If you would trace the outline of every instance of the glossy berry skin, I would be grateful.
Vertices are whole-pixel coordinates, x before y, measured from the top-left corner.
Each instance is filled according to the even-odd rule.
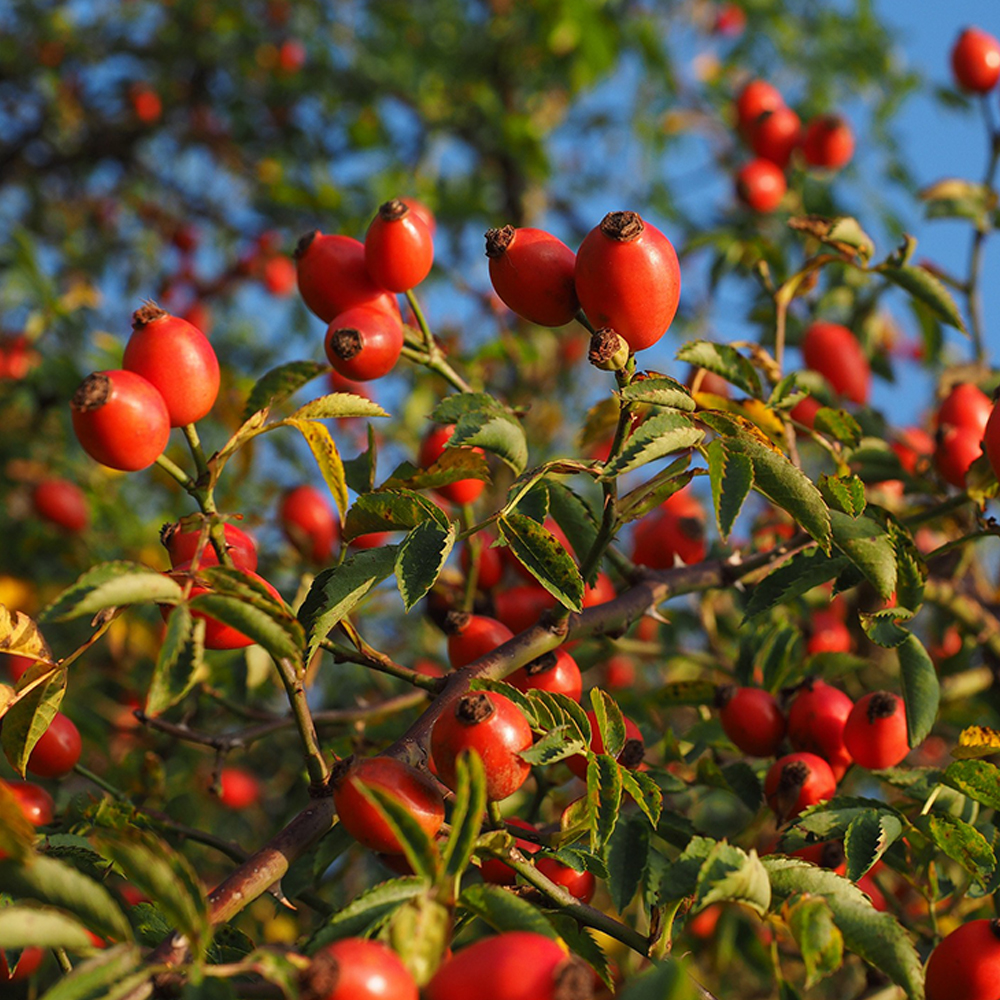
[[[260,785],[256,776],[244,768],[232,767],[223,767],[219,776],[220,785],[219,800],[226,808],[239,811],[247,809],[256,804],[260,798]]]
[[[584,239],[576,255],[575,286],[582,308],[595,328],[612,327],[628,344],[632,352],[643,350],[658,342],[671,324],[678,306],[681,284],[680,269],[676,253],[670,241],[655,227],[643,221],[636,212],[610,212]]]
[[[966,475],[970,467],[983,453],[982,439],[983,433],[961,427],[947,426],[939,428],[934,455],[934,465],[941,477],[949,484],[959,488],[964,488]]]
[[[351,308],[335,315],[328,328],[324,344],[326,355],[333,368],[346,378],[362,382],[379,378],[385,375],[393,368],[401,353],[404,341],[403,327],[398,314],[363,305]]]
[[[826,608],[814,612],[811,617],[809,638],[807,642],[807,653],[811,655],[822,653],[847,653],[853,649],[853,640],[849,630],[841,618],[834,612]]]
[[[779,206],[787,190],[787,185],[784,174],[781,168],[769,160],[761,158],[757,158],[745,164],[736,175],[735,187],[738,198],[751,210],[763,214],[771,213]]]
[[[786,167],[794,150],[801,144],[802,138],[801,122],[798,115],[790,108],[780,107],[762,114],[752,126],[751,137],[751,147],[757,156],[773,163],[782,168]]]
[[[671,569],[678,557],[686,566],[704,560],[707,550],[705,538],[705,515],[699,501],[686,490],[682,490],[669,498],[656,510],[637,523],[633,535],[633,561],[638,565],[646,566],[652,569]]]
[[[513,637],[514,633],[499,621],[488,616],[459,614],[449,618],[449,626],[454,630],[449,635],[447,643],[450,664],[456,670],[478,659]]]
[[[51,823],[55,813],[54,802],[50,794],[43,788],[33,783],[25,781],[14,780],[1,782],[15,798],[27,820],[35,826],[43,826]]]
[[[785,103],[781,93],[772,85],[760,79],[748,82],[739,94],[735,105],[738,127],[743,136],[749,136],[754,125],[762,114],[784,107]]]
[[[518,755],[532,745],[531,728],[523,713],[511,700],[494,692],[475,692],[461,697],[446,708],[436,721],[431,731],[430,748],[438,776],[450,788],[455,789],[457,783],[456,762],[463,750],[475,751],[482,760],[486,775],[486,793],[488,801],[500,801],[517,791],[530,774],[530,765]]]
[[[993,36],[975,27],[968,27],[961,33],[952,50],[951,57],[952,68],[957,83],[966,90],[978,93],[987,93],[995,87],[1000,77],[1000,42]]]
[[[44,480],[36,484],[32,491],[32,505],[35,513],[41,518],[69,533],[78,533],[84,530],[89,522],[89,511],[86,497],[82,490],[74,483],[64,479],[53,478]]]
[[[71,772],[81,756],[82,740],[79,731],[73,722],[61,712],[57,712],[49,726],[33,748],[27,762],[27,771],[36,777],[47,778],[60,778]]]
[[[196,552],[201,531],[201,527],[182,529],[179,523],[164,526],[161,532],[161,540],[166,548],[172,567],[177,567],[192,561]],[[234,524],[226,522],[224,526],[224,535],[233,564],[238,569],[256,570],[258,563],[258,557],[256,544],[252,537]],[[218,565],[219,561],[217,553],[209,541],[206,541],[199,559],[199,568]]]
[[[870,369],[869,362],[855,336],[847,327],[834,323],[817,321],[806,330],[802,344],[803,357],[807,366],[822,375],[837,393],[855,403],[863,405],[867,402],[870,385]]]
[[[134,372],[121,370],[108,370],[89,375],[76,391],[71,401],[73,427],[77,438],[88,455],[105,466],[123,471],[138,471],[152,465],[167,446],[170,433],[170,416],[164,398],[151,382]]]
[[[844,726],[854,704],[851,698],[841,690],[820,680],[812,680],[803,685],[789,707],[787,718],[787,734],[792,747],[797,751],[803,751],[822,757],[829,764],[835,778],[839,781],[853,762],[844,744]]]
[[[12,683],[16,685],[24,674],[36,661],[26,657],[14,654],[3,654],[2,658],[6,663],[8,672]]]
[[[786,726],[785,719],[773,695],[763,689],[747,687],[735,687],[731,685],[720,690],[718,698],[721,704],[720,719],[724,732],[739,749],[752,756],[767,757],[776,753],[784,736]]]
[[[514,634],[519,633],[535,624],[543,613],[557,605],[556,598],[538,583],[533,582],[506,586],[493,594],[493,605],[496,618]]]
[[[124,351],[123,368],[146,378],[160,393],[166,403],[171,427],[177,427],[194,423],[203,418],[211,411],[219,392],[220,372],[217,356],[209,341],[201,331],[185,320],[171,315],[151,303],[133,313],[133,332]]]
[[[383,204],[369,226],[364,242],[365,264],[369,275],[377,285],[393,292],[407,292],[425,279],[431,269],[434,255],[432,236],[423,220],[401,200],[396,199]]]
[[[937,412],[937,423],[939,427],[951,426],[971,431],[981,436],[985,429],[993,408],[992,400],[973,383],[957,383],[942,402]]]
[[[483,860],[480,867],[480,874],[484,882],[491,884],[508,886],[516,884],[516,871],[498,858],[490,857]],[[519,837],[515,837],[515,845],[522,854],[529,855],[536,853],[540,848],[540,844],[534,840],[529,840]],[[506,825],[518,828],[533,834],[538,834],[535,827],[516,817],[506,820]]]
[[[330,560],[340,536],[339,523],[333,510],[322,491],[308,484],[303,484],[288,491],[283,495],[279,508],[279,519],[286,537],[300,551],[315,564],[324,564]]]
[[[596,889],[596,879],[592,872],[586,871],[578,871],[553,857],[543,857],[536,862],[537,870],[558,885],[565,889],[578,900],[584,903],[589,903],[593,897]]]
[[[624,717],[625,729],[625,744],[616,759],[624,766],[634,770],[640,767],[644,750],[644,739],[638,726],[628,717]],[[594,712],[588,710],[586,714],[590,724],[592,733],[589,749],[597,754],[604,753],[604,745]],[[574,755],[564,761],[574,775],[582,780],[586,780],[588,760],[584,755]]]
[[[582,694],[582,676],[578,665],[571,655],[561,647],[542,656],[514,672],[506,678],[507,682],[521,691],[535,689],[562,694],[579,702]]]
[[[286,297],[294,291],[296,284],[296,272],[294,262],[286,256],[274,256],[265,261],[261,270],[261,280],[268,292],[275,297]]]
[[[932,455],[935,447],[934,440],[926,431],[919,427],[908,427],[902,429],[890,444],[904,470],[911,475],[917,475],[922,467]]]
[[[582,603],[584,608],[593,607],[613,600],[617,595],[614,585],[610,577],[602,571],[598,573],[593,585],[585,585]]]
[[[802,148],[804,159],[809,166],[829,170],[838,170],[847,165],[853,157],[855,146],[853,131],[845,120],[835,115],[824,115],[812,119],[807,125],[802,142]]]
[[[867,694],[856,702],[845,723],[844,734],[845,747],[856,763],[863,767],[874,770],[892,767],[901,762],[909,752],[908,734],[905,707],[902,700],[890,692],[880,691]]]
[[[335,960],[337,969],[336,984],[321,1000],[418,1000],[418,988],[412,976],[396,953],[379,941],[359,938],[346,938],[326,947],[322,954]]]
[[[44,950],[40,947],[30,946],[23,949],[17,959],[12,971],[9,966],[4,952],[0,952],[0,982],[22,981],[31,977],[41,965],[44,958]]]
[[[806,808],[828,799],[835,793],[837,782],[828,763],[813,753],[792,753],[778,759],[768,771],[765,781],[764,792],[768,804],[780,822],[784,822],[795,817]]]
[[[567,953],[555,940],[533,932],[513,931],[482,939],[459,952],[441,966],[424,990],[424,1000],[554,1000],[559,969],[567,960]]]
[[[529,227],[515,228],[509,225],[499,229],[491,229],[486,234],[486,254],[489,259],[489,275],[496,294],[513,312],[532,323],[548,327],[563,326],[572,320],[579,308],[574,279],[576,256],[572,250],[556,237],[543,230]]]
[[[815,419],[818,412],[824,404],[814,396],[807,395],[796,404],[789,412],[791,418],[801,424],[810,429],[815,429]]]
[[[407,206],[414,215],[422,221],[433,239],[436,231],[436,220],[434,215],[430,208],[415,198],[408,196],[404,196],[397,199]]]
[[[1000,978],[1000,930],[995,920],[979,919],[963,924],[946,936],[931,953],[925,972],[925,1000],[996,1000]]]
[[[420,466],[426,469],[435,463],[445,451],[447,444],[453,433],[455,424],[433,426],[422,440],[418,459]],[[473,503],[482,493],[485,487],[485,481],[470,478],[457,481],[435,488],[435,492],[445,499],[455,504]],[[482,454],[482,449],[471,449]]]
[[[298,287],[306,306],[319,318],[329,324],[337,315],[355,307],[364,305],[399,316],[398,305],[393,295],[377,285],[369,275],[366,267],[364,244],[353,238],[341,235],[325,235],[316,230],[301,237],[295,252]]]
[[[983,438],[983,448],[995,475],[1000,479],[1000,406],[994,405],[984,431]]]
[[[342,824],[359,843],[376,852],[391,854],[403,853],[401,845],[390,827],[360,789],[362,785],[376,789],[392,796],[403,805],[428,836],[432,838],[438,833],[444,820],[444,801],[436,783],[426,774],[399,760],[387,757],[373,757],[353,760],[343,773],[335,777],[333,799]]]

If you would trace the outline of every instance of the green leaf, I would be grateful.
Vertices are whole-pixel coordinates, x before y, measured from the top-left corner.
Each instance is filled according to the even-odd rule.
[[[827,901],[823,897],[802,896],[794,898],[786,914],[788,925],[799,947],[806,970],[806,987],[810,988],[823,978],[839,969],[843,962],[843,937],[835,922],[834,915]]]
[[[140,950],[130,945],[119,945],[102,951],[77,966],[63,977],[44,994],[42,1000],[119,1000],[141,984],[149,982],[150,968],[142,966],[142,956]]]
[[[459,907],[479,917],[498,932],[515,931],[530,931],[554,939],[558,936],[552,925],[536,907],[498,886],[487,884],[472,884],[461,893],[458,902]]]
[[[916,748],[929,734],[937,717],[940,700],[940,685],[936,669],[929,655],[918,638],[911,634],[897,649],[900,663],[903,692],[907,723],[909,745]]]
[[[603,852],[619,818],[623,784],[621,774],[622,769],[614,758],[606,754],[596,754],[588,760],[587,775],[587,798],[592,816],[597,818],[591,829],[590,850],[596,852]]]
[[[907,291],[915,298],[926,304],[938,318],[964,333],[967,332],[961,314],[950,293],[940,280],[923,267],[910,265],[895,267],[883,265],[877,269],[879,273]]]
[[[312,361],[298,361],[284,364],[269,371],[256,382],[249,395],[241,420],[244,423],[254,414],[281,402],[293,395],[303,385],[325,372],[329,371],[329,366]]]
[[[788,226],[793,230],[806,233],[851,259],[858,257],[867,262],[875,252],[874,242],[862,228],[855,218],[848,216],[826,218],[816,215],[789,218]]]
[[[909,617],[908,612],[902,614],[899,608],[886,608],[872,613],[860,613],[859,619],[866,634],[871,641],[884,648],[895,648],[905,641],[911,633],[897,623],[902,619],[907,621]]]
[[[366,784],[359,778],[355,778],[352,783],[374,807],[386,823],[401,846],[409,864],[416,875],[432,879],[437,876],[442,861],[437,846],[430,838],[403,802],[395,796],[381,788]]]
[[[305,630],[309,646],[303,662],[309,662],[320,644],[334,627],[348,615],[374,587],[394,572],[397,546],[385,546],[374,549],[364,550],[349,558],[339,566],[324,571],[317,575],[298,613],[299,619]]]
[[[343,519],[349,503],[344,468],[338,449],[326,425],[310,420],[288,418],[282,423],[297,428],[306,441],[316,461],[322,476],[336,504],[341,519]]]
[[[345,938],[366,936],[385,922],[400,905],[423,894],[430,884],[426,879],[415,876],[408,876],[381,883],[363,892],[346,905],[335,912],[326,924],[317,929],[307,941],[306,953],[311,955],[335,941]]]
[[[623,749],[626,739],[626,730],[624,718],[619,707],[613,698],[602,689],[594,687],[590,692],[590,699],[605,752],[616,759]]]
[[[837,510],[830,510],[829,514],[833,530],[834,543],[869,580],[883,599],[887,599],[896,588],[896,560],[895,551],[886,529],[870,517],[852,517]]]
[[[345,392],[336,392],[316,398],[292,413],[288,419],[293,421],[352,418],[359,417],[388,417],[389,415],[380,405],[362,396]]]
[[[538,739],[526,750],[520,752],[519,756],[533,766],[545,766],[586,751],[586,746],[581,740],[573,738],[571,727],[565,724],[553,728]]]
[[[484,455],[470,448],[446,447],[437,460],[425,469],[415,467],[406,462],[400,465],[382,485],[381,489],[404,490],[434,489],[463,480],[476,479],[489,483],[492,478]]]
[[[561,693],[554,693],[532,688],[528,693],[529,717],[540,716],[543,709],[548,715],[551,723],[540,728],[549,729],[565,723],[570,727],[571,737],[579,740],[588,746],[592,736],[592,729],[588,718],[583,708],[573,699]]]
[[[5,755],[15,771],[23,777],[29,757],[36,743],[46,731],[54,718],[62,702],[66,686],[66,669],[52,667],[43,663],[35,663],[24,675],[19,686],[23,688],[27,685],[44,677],[36,686],[11,706],[2,719],[3,724],[0,728],[0,737]]]
[[[506,412],[496,413],[473,413],[463,416],[457,423],[447,447],[477,446],[497,456],[518,475],[524,471],[528,460],[528,450],[524,429],[514,416]]]
[[[547,915],[560,936],[574,954],[579,956],[593,968],[610,989],[614,988],[613,976],[607,959],[601,947],[595,940],[589,929],[578,924],[575,918],[565,913],[556,911]]]
[[[697,1000],[704,995],[699,992],[693,979],[688,976],[679,962],[671,960],[660,963],[653,963],[653,967],[629,980],[625,988],[616,995],[617,1000]]]
[[[699,870],[696,891],[696,905],[700,907],[723,901],[735,901],[750,907],[763,916],[767,911],[771,901],[771,892],[769,879],[755,851],[748,854],[720,841],[711,851]]]
[[[479,414],[504,414],[510,411],[498,400],[485,393],[457,393],[448,396],[441,400],[431,414],[430,419],[438,424],[457,424],[464,416]]]
[[[735,761],[721,767],[721,773],[729,788],[747,807],[752,812],[756,813],[763,801],[763,792],[761,783],[754,769],[747,763],[743,761]]]
[[[395,572],[398,586],[406,611],[410,610],[434,585],[454,545],[457,527],[452,523],[444,530],[434,521],[428,520],[412,529],[398,548],[395,566]]]
[[[251,640],[262,646],[276,659],[289,659],[296,663],[302,662],[302,647],[304,636],[298,622],[288,614],[285,608],[268,596],[256,595],[252,598],[248,595],[238,596],[223,593],[207,592],[194,597],[189,603],[192,612],[198,612],[234,628]]]
[[[937,846],[943,853],[963,867],[979,884],[985,886],[996,865],[996,857],[988,840],[974,827],[960,819],[943,813],[932,812],[915,818],[914,826]]]
[[[856,446],[861,440],[862,430],[856,419],[849,413],[843,410],[822,405],[814,417],[814,429],[825,436],[850,447]]]
[[[823,841],[844,838],[851,823],[861,815],[889,815],[900,821],[902,816],[891,807],[877,800],[861,797],[838,796],[826,802],[808,809],[799,815],[782,841],[794,841],[787,845],[794,848],[811,841]],[[809,838],[793,839],[792,834],[809,834]]]
[[[70,588],[65,590],[40,613],[39,621],[64,621],[85,616],[91,616],[107,608],[133,604],[158,602],[174,604],[181,600],[182,589],[178,583],[166,574],[155,571],[139,563],[119,561],[100,564],[85,572]]]
[[[585,554],[590,551],[597,535],[598,523],[593,511],[588,503],[566,485],[552,480],[547,481],[550,512],[552,517],[565,534],[574,552]]]
[[[621,498],[617,504],[617,518],[619,525],[639,519],[658,507],[671,496],[678,492],[694,478],[695,470],[685,471],[691,462],[691,453],[685,453],[642,485],[634,489]]]
[[[620,772],[623,786],[623,793],[627,792],[634,800],[647,819],[654,828],[659,828],[662,810],[663,792],[656,783],[649,775],[642,772],[622,768]]]
[[[606,853],[608,872],[607,886],[614,906],[619,913],[623,913],[634,897],[647,870],[653,829],[645,817],[635,813],[624,814],[609,839]]]
[[[647,418],[627,438],[619,454],[605,466],[600,478],[604,481],[611,480],[675,452],[696,447],[704,437],[704,432],[693,424],[688,416],[679,412],[664,412]]]
[[[565,549],[550,532],[531,518],[515,512],[499,517],[497,524],[500,537],[510,548],[512,553],[529,571],[560,603],[574,611],[581,612],[584,587],[577,565]]]
[[[952,762],[946,769],[943,778],[944,783],[976,801],[994,810],[1000,810],[1000,769],[994,764],[981,760],[960,760]]]
[[[386,939],[410,972],[419,987],[426,984],[433,976],[443,959],[450,943],[452,924],[450,909],[429,891],[403,904],[391,915]]]
[[[836,578],[849,562],[844,556],[829,557],[819,549],[798,553],[771,573],[752,588],[745,612],[744,621],[749,621],[763,614],[778,604],[785,604],[823,583]]]
[[[93,945],[85,928],[71,916],[54,909],[18,905],[0,906],[0,949],[17,949],[34,946],[49,948],[65,948],[84,951],[93,950]]]
[[[626,402],[639,403],[691,412],[695,411],[695,402],[688,388],[674,379],[667,376],[639,379],[622,388],[618,394]]]
[[[458,878],[468,865],[474,851],[482,823],[482,818],[486,808],[486,785],[485,770],[479,754],[470,750],[462,750],[456,761],[456,777],[455,800],[452,808],[450,832],[442,854],[442,859],[446,875]]]
[[[187,605],[182,604],[175,607],[168,617],[165,634],[147,696],[145,710],[147,715],[154,717],[181,701],[191,691],[206,669],[203,661],[205,620],[193,618]]]
[[[694,366],[713,372],[753,397],[760,398],[762,394],[761,384],[756,371],[749,361],[734,348],[728,345],[701,340],[687,343],[677,352],[677,360],[687,362]]]
[[[345,480],[349,489],[360,495],[364,495],[374,489],[378,451],[376,435],[373,425],[367,424],[367,448],[352,459],[343,459]]]
[[[449,525],[449,518],[441,508],[429,498],[408,488],[360,495],[349,510],[343,527],[343,537],[346,542],[371,532],[391,530],[410,530],[427,521],[431,520],[446,530]]]
[[[714,438],[705,449],[716,517],[721,537],[725,540],[729,537],[736,519],[753,486],[753,463],[747,455],[741,452],[731,452],[726,448],[724,438]]]
[[[847,866],[846,875],[851,881],[856,882],[880,859],[885,852],[903,833],[903,825],[898,817],[890,813],[883,812],[879,813],[867,812],[855,817],[848,826],[845,837],[844,846]]]
[[[836,510],[853,518],[857,517],[863,513],[867,504],[864,483],[855,475],[834,476],[824,474],[820,476],[818,485],[824,498],[832,510]]]

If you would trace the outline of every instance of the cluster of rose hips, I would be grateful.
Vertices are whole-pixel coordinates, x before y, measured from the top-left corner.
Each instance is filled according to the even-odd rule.
[[[736,173],[736,190],[740,199],[755,212],[768,213],[778,207],[787,189],[785,170],[798,151],[807,167],[833,171],[843,168],[852,159],[855,144],[853,132],[847,121],[837,115],[821,115],[810,120],[804,128],[798,114],[786,105],[781,93],[765,80],[755,79],[744,85],[734,105],[738,132],[756,156]]]

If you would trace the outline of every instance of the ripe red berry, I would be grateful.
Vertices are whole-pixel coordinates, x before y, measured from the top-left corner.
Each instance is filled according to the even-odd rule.
[[[631,657],[624,654],[614,654],[607,659],[603,666],[602,686],[608,690],[619,690],[631,688],[635,684],[637,673],[635,661]],[[644,618],[643,623],[648,619]]]
[[[161,542],[166,547],[171,566],[175,568],[193,561],[202,529],[198,526],[182,529],[179,522],[164,525],[160,533]],[[241,569],[256,570],[258,563],[257,547],[253,538],[236,525],[228,522],[224,524],[224,534],[230,556],[235,567]],[[199,568],[218,565],[219,561],[217,553],[210,542],[206,541],[199,559]]]
[[[430,747],[438,777],[450,788],[454,789],[457,783],[456,762],[462,750],[474,750],[482,759],[486,775],[487,800],[500,801],[517,791],[530,774],[530,765],[519,756],[532,745],[532,735],[530,725],[520,709],[509,699],[494,692],[476,692],[464,695],[448,706],[435,722],[431,732]]]
[[[358,306],[366,306],[399,316],[398,305],[393,295],[377,285],[369,276],[365,263],[364,245],[358,240],[342,235],[325,235],[316,230],[303,236],[296,247],[295,254],[299,290],[306,305],[315,315],[328,324],[339,314]]]
[[[943,939],[930,955],[925,972],[925,1000],[995,1000],[1000,979],[1000,924],[997,920],[979,919],[962,924]]]
[[[226,807],[233,810],[244,810],[254,805],[259,801],[261,792],[259,782],[255,775],[246,769],[235,767],[223,767],[219,775],[220,786],[219,800]]]
[[[17,684],[23,675],[36,661],[24,656],[12,654],[2,654],[3,659],[7,665],[7,669],[11,679],[12,683]]]
[[[261,273],[261,278],[265,287],[270,294],[277,297],[284,297],[290,295],[296,286],[296,268],[293,260],[286,256],[276,255],[267,259],[263,266]]]
[[[582,676],[578,665],[571,655],[562,648],[558,648],[543,655],[508,676],[506,681],[521,691],[535,689],[562,694],[579,702],[582,692]]]
[[[782,168],[786,167],[794,150],[801,144],[802,138],[801,122],[798,115],[790,108],[784,106],[764,112],[754,123],[751,132],[751,147],[757,156],[773,163]]]
[[[531,322],[542,326],[557,327],[570,323],[580,307],[574,282],[576,256],[568,246],[544,230],[527,227],[517,229],[508,225],[498,229],[490,229],[486,234],[486,252],[491,282],[497,295],[512,311]]]
[[[286,537],[298,550],[314,563],[323,564],[329,561],[340,536],[338,519],[324,494],[314,486],[303,484],[288,491],[283,495],[279,509],[279,519]]]
[[[328,328],[325,340],[325,351],[330,364],[342,375],[349,379],[362,382],[382,377],[393,368],[401,353],[404,341],[403,327],[398,314],[365,305],[350,308],[334,316]]]
[[[159,391],[167,406],[171,426],[175,427],[195,423],[210,412],[217,398],[220,382],[220,370],[215,351],[203,333],[185,320],[171,315],[151,302],[132,313],[133,332],[124,351],[123,368],[144,377]]]
[[[162,395],[148,380],[131,371],[113,370],[90,374],[77,389],[71,401],[73,427],[80,444],[91,457],[108,467],[124,471],[137,471],[153,464],[166,447],[170,433],[170,416]]]
[[[789,412],[791,418],[801,424],[810,429],[814,429],[815,425],[815,419],[818,412],[823,406],[822,402],[813,396],[807,395],[794,406]]]
[[[737,37],[742,34],[746,26],[746,15],[743,8],[734,3],[723,3],[716,12],[713,29],[715,34],[725,37]]]
[[[890,443],[904,470],[911,475],[918,475],[918,467],[924,466],[933,453],[935,446],[934,440],[924,429],[917,427],[908,427],[901,430],[894,441]]]
[[[778,90],[772,85],[762,80],[752,80],[745,85],[738,97],[735,105],[738,128],[745,137],[749,135],[755,122],[766,112],[776,110],[784,106],[784,99]]]
[[[516,881],[516,871],[498,858],[485,858],[481,864],[480,873],[484,882],[499,885],[514,885]],[[515,845],[522,854],[528,855],[536,853],[540,848],[538,841],[515,837]],[[537,831],[535,827],[515,817],[506,820],[506,825],[516,827],[537,836]]]
[[[427,469],[436,462],[444,452],[448,442],[454,432],[455,424],[433,426],[424,437],[421,444],[418,459],[420,466]],[[484,481],[471,478],[460,480],[435,488],[435,492],[445,499],[457,504],[472,503],[481,495],[485,487]],[[483,454],[482,449],[474,448],[479,454]]]
[[[595,328],[611,327],[626,341],[633,352],[647,348],[658,342],[670,325],[678,307],[681,284],[680,268],[675,250],[666,236],[633,211],[611,212],[584,239],[577,253],[575,271],[575,288],[585,313]]]
[[[79,760],[82,749],[82,742],[80,734],[74,723],[61,712],[57,712],[52,721],[32,750],[27,762],[27,771],[36,776],[44,778],[59,778],[71,772]]]
[[[812,119],[807,126],[802,142],[803,155],[809,166],[832,170],[840,169],[850,162],[854,154],[855,144],[853,132],[849,124],[841,117],[834,115],[824,115]]]
[[[1000,42],[992,35],[975,27],[968,27],[960,34],[952,50],[951,57],[952,68],[957,82],[964,89],[979,93],[985,93],[993,89],[1000,78]]]
[[[379,941],[360,938],[346,938],[326,947],[314,960],[322,965],[323,983],[334,983],[331,992],[321,994],[309,993],[321,1000],[418,1000],[418,989],[413,977],[396,953]]]
[[[622,766],[634,770],[640,767],[645,750],[644,739],[638,726],[628,717],[624,717],[625,729],[625,742],[616,759]],[[586,712],[590,724],[592,733],[589,749],[598,754],[604,753],[604,743],[597,724],[596,715],[591,711]],[[588,761],[584,755],[574,755],[565,761],[572,773],[582,780],[586,780]]]
[[[390,854],[403,853],[401,844],[378,810],[362,793],[362,785],[389,794],[404,807],[429,837],[435,837],[444,821],[444,801],[437,785],[428,775],[397,759],[385,756],[352,760],[334,779],[334,803],[343,826],[359,842],[373,851]]]
[[[568,957],[564,947],[552,938],[529,931],[512,931],[482,939],[459,952],[441,966],[424,989],[425,1000],[554,1000],[561,978],[581,974]],[[566,991],[567,998],[575,994]]]
[[[806,331],[801,345],[806,366],[822,375],[837,393],[858,404],[865,404],[868,398],[870,379],[870,368],[868,360],[853,333],[846,327],[839,324],[819,321],[813,323]]]
[[[720,719],[724,732],[739,749],[752,756],[767,757],[776,753],[784,736],[786,726],[785,719],[773,695],[763,689],[728,685],[720,689],[716,699],[720,709]]]
[[[433,238],[436,232],[437,223],[434,215],[430,208],[415,198],[408,196],[403,196],[398,199],[402,202],[423,222],[431,236]]]
[[[673,569],[677,557],[687,565],[703,561],[707,550],[705,535],[705,513],[699,501],[687,490],[682,490],[665,500],[660,508],[636,523],[633,536],[633,561],[638,565],[646,566],[652,569]]]
[[[17,958],[13,971],[9,966],[5,952],[0,951],[0,982],[22,981],[31,977],[41,965],[44,957],[44,950],[40,947],[30,946],[23,949]]]
[[[994,405],[992,409],[983,434],[983,447],[995,475],[1000,479],[1000,406]]]
[[[365,262],[368,273],[376,285],[394,292],[406,292],[424,280],[431,269],[434,253],[432,236],[423,219],[401,199],[394,199],[381,205],[366,234],[364,245]]]
[[[766,801],[781,823],[793,818],[805,809],[829,798],[835,793],[837,782],[828,763],[814,754],[801,752],[787,755],[777,760],[768,771],[764,788]]]
[[[136,117],[145,124],[151,124],[157,121],[162,116],[162,100],[153,88],[145,84],[135,82],[130,89],[130,100]]]
[[[530,582],[506,587],[493,594],[493,607],[496,618],[514,634],[520,633],[535,624],[543,613],[558,604],[556,598],[537,582]]]
[[[77,533],[85,529],[89,522],[89,513],[87,499],[80,487],[68,480],[57,478],[53,478],[40,481],[32,490],[32,505],[35,512],[39,517],[71,533]]]
[[[307,56],[306,48],[299,40],[291,39],[282,43],[278,51],[278,66],[281,71],[290,75],[298,72],[304,66]]]
[[[934,458],[934,463],[938,472],[946,482],[961,489],[965,487],[965,479],[969,468],[983,453],[983,433],[965,428],[948,425],[938,429]]]
[[[536,868],[551,881],[565,889],[582,903],[589,903],[596,891],[596,880],[594,874],[587,870],[579,871],[561,862],[555,857],[548,856],[540,859],[536,862]]]
[[[936,417],[938,427],[952,426],[971,431],[981,436],[985,429],[993,408],[993,404],[990,398],[973,383],[959,383],[954,385],[938,409]]]
[[[775,210],[780,204],[787,190],[787,184],[782,169],[768,159],[758,158],[747,162],[738,172],[736,178],[736,192],[739,199],[753,211],[766,214]]]
[[[845,747],[856,763],[863,767],[874,770],[891,767],[901,762],[909,752],[908,734],[905,707],[902,700],[890,692],[879,691],[865,695],[855,703],[845,723],[844,734]]]
[[[853,649],[853,640],[849,630],[840,616],[835,612],[828,609],[821,609],[814,612],[811,617],[809,638],[807,644],[807,653],[811,655],[824,652],[839,653],[847,653]]]
[[[55,810],[53,798],[45,789],[33,783],[25,781],[13,780],[1,782],[16,799],[25,818],[36,827],[47,825],[53,820]]]
[[[850,697],[840,690],[820,680],[811,680],[804,683],[789,707],[787,719],[787,730],[790,743],[795,750],[814,754],[826,760],[838,782],[843,776],[853,761],[844,744],[844,726],[854,704]]]
[[[450,613],[446,625],[449,630],[448,645],[449,662],[454,669],[458,669],[485,655],[513,637],[514,633],[499,621],[487,616],[458,613]]]

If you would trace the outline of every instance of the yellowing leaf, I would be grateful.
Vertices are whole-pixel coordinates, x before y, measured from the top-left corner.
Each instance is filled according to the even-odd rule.
[[[0,604],[0,651],[7,653],[25,656],[37,660],[51,661],[51,653],[44,638],[33,620],[21,612],[9,610],[6,606]]]
[[[1000,753],[1000,731],[982,726],[971,726],[963,730],[959,737],[958,745],[952,750],[952,755],[958,759],[971,759],[989,756]]]

